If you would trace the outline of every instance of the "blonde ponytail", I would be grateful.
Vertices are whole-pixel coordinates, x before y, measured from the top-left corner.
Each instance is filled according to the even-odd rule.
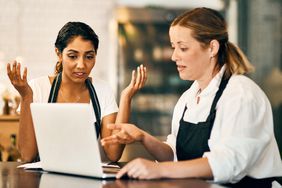
[[[231,42],[227,42],[226,45],[226,50],[227,58],[225,63],[227,67],[226,70],[227,75],[238,74],[246,74],[251,72],[254,71],[254,68],[249,61],[245,55],[241,50],[241,49],[232,43]]]

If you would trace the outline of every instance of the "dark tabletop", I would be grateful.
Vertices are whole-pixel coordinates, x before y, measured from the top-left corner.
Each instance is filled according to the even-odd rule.
[[[21,168],[16,167],[21,164],[17,162],[0,162],[0,168],[1,172],[0,181],[1,184],[0,187],[5,188],[12,188],[16,187],[19,188],[23,187],[34,188],[40,187],[41,188],[66,187],[70,188],[77,187],[89,188],[87,187],[96,188],[94,187],[103,188],[145,188],[149,187],[158,188],[185,188],[189,187],[204,188],[218,188],[223,187],[203,180],[195,179],[172,179],[150,180],[134,180],[130,179],[114,180],[104,180],[92,178],[82,177],[77,176],[65,175],[53,173],[47,173],[42,171],[36,170],[25,170]]]

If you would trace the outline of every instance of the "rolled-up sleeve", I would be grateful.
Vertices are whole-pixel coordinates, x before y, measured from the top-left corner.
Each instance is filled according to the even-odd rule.
[[[204,157],[207,157],[212,170],[215,182],[228,182],[235,183],[242,179],[244,176],[254,174],[255,178],[259,178],[261,172],[252,172],[252,170],[266,154],[266,149],[272,139],[273,131],[272,113],[269,102],[263,97],[255,97],[251,95],[240,96],[236,97],[236,92],[233,97],[228,96],[228,100],[223,97],[224,103],[220,104],[220,100],[218,107],[216,117],[210,139],[208,143],[211,151],[204,153]]]
[[[177,161],[176,150],[176,136],[173,134],[169,134],[167,137],[167,139],[164,143],[168,144],[171,148],[173,150],[174,156],[174,161]]]

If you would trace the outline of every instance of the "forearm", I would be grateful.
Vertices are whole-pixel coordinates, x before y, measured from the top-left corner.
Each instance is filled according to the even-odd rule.
[[[199,178],[212,179],[213,177],[212,171],[207,158],[200,158],[196,159],[178,162],[164,162],[159,164],[160,166],[161,176],[165,178]]]
[[[127,96],[126,96],[122,91],[120,100],[119,105],[119,109],[116,119],[115,123],[127,123],[129,121],[131,109],[131,97]]]
[[[33,124],[31,114],[30,105],[33,101],[32,97],[27,97],[24,99],[22,99],[21,104],[21,108],[19,124],[19,140],[18,145],[22,160],[28,162],[33,160],[34,159],[38,152],[35,136]]]
[[[155,157],[158,161],[172,161],[173,159],[173,151],[170,146],[162,142],[156,138],[149,134],[145,132],[143,132],[143,137],[142,142],[145,147],[149,153]]]
[[[119,110],[116,118],[115,123],[125,123],[129,121],[130,113],[130,111],[131,99],[127,97],[122,94],[121,97],[119,106]],[[108,157],[111,161],[118,161],[122,155],[123,151],[125,147],[125,144],[112,144],[104,147]],[[111,134],[113,134],[112,132]]]

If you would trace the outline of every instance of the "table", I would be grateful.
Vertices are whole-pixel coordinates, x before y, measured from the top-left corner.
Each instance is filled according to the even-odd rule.
[[[76,187],[91,188],[145,188],[149,187],[156,188],[185,188],[189,187],[204,188],[219,188],[224,187],[216,184],[212,184],[203,180],[195,179],[172,179],[150,180],[134,180],[130,179],[116,180],[103,180],[92,178],[81,177],[77,176],[65,175],[53,173],[47,173],[40,171],[33,171],[15,168],[22,163],[16,162],[0,162],[0,169],[1,173],[0,178],[0,187],[7,188],[12,188],[16,187],[19,188],[23,187],[34,188],[42,188],[65,187],[72,188]]]

